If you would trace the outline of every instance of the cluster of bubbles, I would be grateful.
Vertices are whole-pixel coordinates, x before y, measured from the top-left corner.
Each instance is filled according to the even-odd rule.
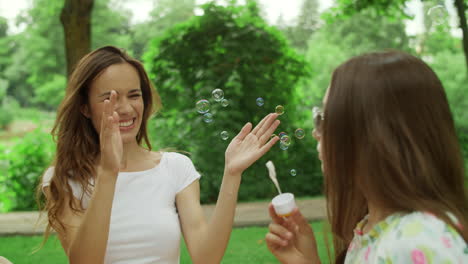
[[[285,132],[281,132],[277,135],[280,139],[280,147],[282,150],[286,150],[288,149],[292,142],[291,137]],[[294,133],[294,136],[298,139],[303,139],[305,136],[305,131],[301,128],[297,128]],[[273,133],[272,137],[276,136]]]
[[[211,105],[209,101],[205,99],[202,99],[196,102],[196,108],[198,113],[202,114],[207,118],[203,118],[206,123],[211,123],[213,120],[213,115],[209,113]],[[226,107],[230,104],[228,100],[224,98],[224,94],[223,90],[219,89],[216,89],[212,91],[212,96],[214,100],[214,101],[218,102],[222,105],[220,106]]]
[[[213,114],[209,112],[211,107],[211,105],[209,101],[205,99],[202,99],[196,102],[196,108],[197,112],[203,115],[203,119],[205,123],[212,123],[214,119]],[[224,98],[224,90],[217,88],[212,91],[212,96],[213,100],[221,104],[222,107],[226,107],[229,105],[229,101]],[[287,150],[290,146],[292,142],[291,137],[285,132],[280,132],[278,135],[280,139],[280,148],[283,150]],[[305,131],[301,128],[297,128],[294,133],[294,136],[299,140],[305,138]],[[282,115],[285,111],[284,106],[278,104],[275,108],[275,114]],[[225,140],[229,139],[229,134],[226,130],[219,133],[221,139],[225,141]],[[256,98],[256,105],[260,107],[264,106],[265,100],[261,97]],[[296,176],[298,172],[294,169],[290,169],[290,176]],[[272,133],[271,138],[273,138],[277,135],[273,134]]]
[[[197,112],[203,115],[203,121],[206,123],[212,123],[214,119],[214,118],[213,114],[209,112],[211,107],[211,106],[210,102],[206,99],[202,99],[196,102],[196,108]],[[213,100],[221,104],[222,107],[226,107],[229,106],[229,100],[224,98],[224,91],[221,89],[217,88],[212,91],[212,96]],[[227,131],[223,131],[219,134],[222,140],[226,140],[230,137]]]

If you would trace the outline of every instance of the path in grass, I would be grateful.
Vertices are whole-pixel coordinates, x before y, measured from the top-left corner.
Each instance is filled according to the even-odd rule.
[[[13,236],[11,237],[0,237],[0,255],[8,258],[15,264],[57,264],[68,263],[59,242],[54,235],[43,248],[37,253],[31,255],[30,253],[42,240],[42,236]],[[275,258],[271,255],[266,247],[264,239],[267,229],[266,227],[251,227],[247,228],[238,228],[234,229],[224,258],[222,264],[269,264],[278,263]],[[316,233],[319,246],[319,253],[323,263],[328,263],[327,251],[323,241],[323,234],[322,236],[323,224],[320,222],[311,223]],[[186,247],[182,244],[181,251],[181,264],[191,263]]]

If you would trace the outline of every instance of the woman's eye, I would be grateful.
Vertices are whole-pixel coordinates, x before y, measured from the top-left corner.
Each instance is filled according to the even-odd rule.
[[[141,96],[140,94],[135,94],[133,95],[129,96],[132,98],[137,98]]]

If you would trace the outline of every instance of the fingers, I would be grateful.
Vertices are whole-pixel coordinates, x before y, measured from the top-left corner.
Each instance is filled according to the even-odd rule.
[[[268,143],[262,146],[260,150],[261,155],[263,155],[270,150],[273,145],[277,142],[279,141],[279,137],[277,136],[275,136],[275,137],[271,139]]]
[[[252,125],[249,121],[248,123],[244,125],[244,126],[239,133],[233,140],[235,139],[244,140],[245,138],[250,132],[252,128]]]
[[[278,216],[275,211],[273,205],[270,203],[268,208],[270,216],[274,223],[279,224],[280,224],[280,225],[284,223],[284,219]]]
[[[272,125],[275,121],[278,116],[278,114],[274,113],[268,115],[263,123],[258,125],[259,126],[259,130],[254,134],[258,136],[256,137],[260,137],[265,134],[265,133]],[[269,135],[270,136],[272,133],[269,134]]]
[[[283,247],[288,245],[288,240],[284,240],[280,237],[272,233],[267,233],[265,237],[266,243],[267,243],[269,247]]]
[[[112,129],[113,130],[118,132],[119,130],[119,121],[120,119],[118,113],[115,111],[113,111],[111,119]]]
[[[307,221],[306,219],[299,210],[298,208],[295,208],[291,214],[290,218],[299,226],[309,226]]]
[[[252,134],[256,135],[260,129],[266,121],[272,114],[269,114],[263,118],[257,126],[256,125],[252,132]]]
[[[259,132],[258,136],[260,137],[260,141],[261,145],[265,144],[271,137],[271,136],[280,124],[281,122],[278,120],[274,120],[263,134],[260,134]]]
[[[273,223],[270,223],[269,228],[269,232],[277,236],[283,240],[287,241],[293,238],[293,233],[285,227],[281,225]]]

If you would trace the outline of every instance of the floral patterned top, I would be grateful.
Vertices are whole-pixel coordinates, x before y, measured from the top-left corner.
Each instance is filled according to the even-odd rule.
[[[356,226],[354,238],[349,246],[345,261],[345,264],[364,264],[368,263],[377,264],[460,264],[464,263],[468,264],[468,246],[458,232],[453,228],[435,216],[429,213],[415,212],[408,214],[394,214],[389,216],[384,220],[375,225],[368,233],[363,235],[362,228],[367,220],[367,216]]]

